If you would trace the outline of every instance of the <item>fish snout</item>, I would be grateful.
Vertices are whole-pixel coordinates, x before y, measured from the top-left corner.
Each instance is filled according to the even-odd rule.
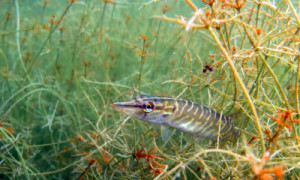
[[[129,101],[125,102],[113,102],[111,105],[112,108],[117,109],[124,109],[122,110],[136,108],[140,107],[136,104],[136,103],[135,101]]]

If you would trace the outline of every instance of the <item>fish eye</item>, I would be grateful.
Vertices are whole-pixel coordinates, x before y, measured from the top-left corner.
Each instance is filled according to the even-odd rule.
[[[153,111],[154,105],[152,102],[148,102],[144,104],[143,107],[144,112],[148,113]]]

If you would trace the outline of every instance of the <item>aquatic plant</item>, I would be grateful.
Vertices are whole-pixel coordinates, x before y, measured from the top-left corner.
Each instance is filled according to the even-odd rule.
[[[270,1],[266,0],[187,0],[183,1],[173,0],[65,0],[46,0],[36,1],[2,0],[0,4],[0,69],[0,80],[1,84],[0,97],[0,178],[27,179],[171,179],[175,177],[179,179],[266,179],[299,178],[299,136],[300,130],[299,85],[300,63],[299,40],[299,2],[291,0]],[[145,94],[176,97],[197,102],[231,118],[241,134],[236,143],[227,143],[221,146],[204,138],[197,138],[176,130],[171,130],[169,141],[162,141],[160,126],[137,120],[113,111],[110,104],[117,101],[126,101],[140,93]]]

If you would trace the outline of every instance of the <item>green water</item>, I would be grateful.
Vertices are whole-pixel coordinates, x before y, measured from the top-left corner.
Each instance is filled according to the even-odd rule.
[[[182,24],[165,20],[164,16],[182,22],[189,23],[195,13],[186,1],[176,0],[147,1],[141,0],[125,0],[113,1],[91,0],[66,1],[60,0],[1,0],[0,5],[0,124],[0,178],[9,179],[142,179],[165,178],[170,179],[176,176],[180,179],[229,179],[258,178],[253,170],[255,163],[247,159],[251,153],[259,160],[264,155],[262,146],[273,154],[272,158],[264,164],[265,168],[281,166],[285,172],[284,176],[298,178],[299,168],[297,164],[299,162],[296,135],[300,128],[297,123],[290,123],[291,131],[285,125],[281,127],[269,117],[278,115],[276,109],[283,111],[295,109],[291,117],[299,120],[299,107],[295,90],[299,82],[299,37],[299,15],[297,20],[295,14],[299,13],[299,2],[292,1],[295,12],[286,1],[266,2],[260,6],[255,2],[245,2],[240,10],[218,1],[212,8],[203,2],[194,0],[197,8],[203,8],[201,17],[211,23],[212,34],[207,27],[187,31]],[[177,130],[169,142],[163,142],[161,138],[160,126],[147,123],[120,114],[111,108],[110,104],[115,101],[127,101],[138,94],[147,94],[178,97],[195,101],[226,115],[237,112],[243,112],[231,118],[243,132],[237,144],[231,144],[221,147],[205,139],[196,139]],[[276,143],[271,142],[266,130],[271,130],[271,137],[275,137],[276,132],[281,135]],[[135,159],[138,150],[141,155],[149,153],[158,157]],[[230,59],[238,72],[241,82],[233,75]],[[194,24],[204,24],[200,16],[195,18]],[[229,60],[221,49],[221,45],[228,55]],[[213,33],[219,39],[220,45],[214,38]],[[206,65],[212,69],[204,71]],[[276,177],[273,171],[269,175]],[[247,92],[252,102],[246,97]],[[240,83],[245,86],[245,92]]]

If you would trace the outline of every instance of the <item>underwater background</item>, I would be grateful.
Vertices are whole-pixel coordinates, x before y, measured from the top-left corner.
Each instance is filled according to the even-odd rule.
[[[0,7],[0,148],[0,179],[212,179],[299,179],[300,147],[300,113],[299,102],[300,38],[299,1],[285,0],[272,1],[266,0],[136,0],[0,0]],[[138,94],[144,94],[173,97],[195,101],[225,115],[233,114],[232,120],[241,132],[237,142],[221,146],[204,138],[197,138],[179,131],[175,131],[168,142],[162,141],[160,125],[152,124],[135,119],[119,113],[111,108],[110,103],[117,101],[128,101]]]

